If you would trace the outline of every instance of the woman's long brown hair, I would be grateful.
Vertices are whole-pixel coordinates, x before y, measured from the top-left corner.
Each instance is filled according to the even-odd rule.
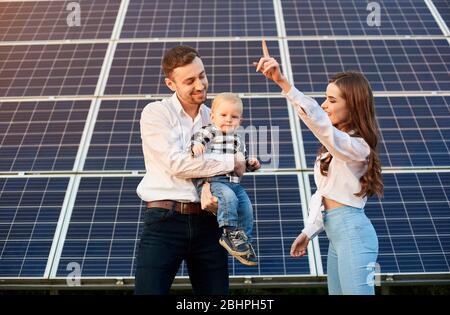
[[[359,197],[376,195],[380,198],[383,194],[383,184],[381,174],[381,165],[377,151],[377,147],[379,136],[379,128],[375,117],[374,100],[372,91],[369,82],[361,73],[352,71],[339,73],[330,79],[329,83],[334,83],[340,90],[341,96],[345,99],[349,114],[347,120],[341,125],[339,129],[345,132],[353,131],[354,133],[350,136],[362,137],[370,147],[370,153],[367,159],[368,165],[367,171],[360,179],[361,187],[361,191],[354,194]],[[320,160],[320,170],[322,175],[327,176],[329,165],[332,159],[331,154],[326,158]],[[323,145],[318,152],[319,157],[324,153],[328,151]]]

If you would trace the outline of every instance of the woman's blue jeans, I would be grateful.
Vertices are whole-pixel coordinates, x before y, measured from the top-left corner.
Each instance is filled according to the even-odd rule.
[[[329,240],[329,246],[327,263],[328,285],[328,290],[330,295],[373,295],[375,291],[374,288],[374,271],[378,254],[378,239],[374,228],[362,209],[349,206],[344,206],[323,212],[324,225],[325,231]]]

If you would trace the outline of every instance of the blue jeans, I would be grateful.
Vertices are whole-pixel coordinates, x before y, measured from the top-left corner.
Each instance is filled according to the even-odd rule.
[[[244,188],[239,184],[230,182],[228,177],[224,176],[217,176],[209,179],[211,186],[211,194],[218,198],[218,204],[217,219],[219,227],[230,226],[237,227],[243,229],[247,236],[250,243],[252,241],[253,225],[253,211],[251,202]],[[197,186],[198,193],[201,195],[202,186]]]
[[[329,242],[328,258],[327,262],[328,284],[328,290],[330,295],[374,295],[374,271],[378,253],[378,239],[374,228],[362,209],[349,206],[345,206],[326,211],[325,210],[323,216],[324,222],[324,226]]]
[[[229,286],[228,263],[227,251],[218,243],[221,233],[217,224],[215,216],[206,211],[201,214],[195,215],[181,214],[172,210],[157,208],[148,208],[144,215],[144,226],[139,243],[135,281],[135,294],[168,294],[173,281],[183,260],[185,260],[194,293],[204,295],[223,295],[228,294]]]

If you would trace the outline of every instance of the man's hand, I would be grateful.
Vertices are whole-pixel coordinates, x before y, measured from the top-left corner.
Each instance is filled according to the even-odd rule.
[[[213,213],[215,215],[217,215],[218,203],[218,199],[212,195],[210,188],[210,183],[206,181],[203,185],[202,189],[201,198],[201,208],[206,211]]]
[[[252,158],[248,160],[248,164],[253,170],[257,170],[261,168],[260,162],[255,158]]]
[[[237,176],[241,177],[244,175],[246,168],[246,163],[244,155],[240,152],[239,152],[234,155],[234,171],[237,175]]]
[[[310,240],[309,239],[304,233],[301,233],[294,241],[291,246],[290,255],[293,257],[300,257],[305,255],[306,253],[308,244]]]
[[[198,156],[204,154],[205,150],[205,149],[204,145],[203,145],[199,143],[198,144],[194,144],[192,147],[192,154],[193,152],[194,156]]]

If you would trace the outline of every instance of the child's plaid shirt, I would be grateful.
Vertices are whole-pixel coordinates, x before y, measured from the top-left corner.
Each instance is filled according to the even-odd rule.
[[[255,169],[248,164],[248,159],[249,159],[245,144],[241,138],[237,133],[231,133],[227,134],[222,132],[219,128],[211,124],[208,125],[203,127],[192,136],[190,147],[191,153],[193,155],[192,149],[195,144],[201,144],[206,148],[205,153],[226,154],[235,154],[240,152],[244,155],[246,163],[246,171],[254,171]],[[232,172],[225,175],[229,177],[230,182],[239,183],[241,178],[234,172]]]

